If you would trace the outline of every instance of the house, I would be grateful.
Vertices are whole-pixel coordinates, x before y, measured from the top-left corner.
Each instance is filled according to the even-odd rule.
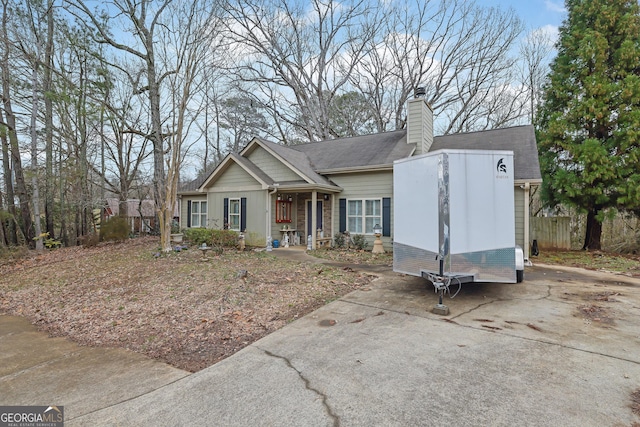
[[[156,214],[156,208],[154,200],[150,199],[128,199],[126,201],[121,201],[117,198],[107,198],[104,207],[104,218],[107,222],[111,218],[119,215],[121,206],[124,208],[125,202],[127,213],[126,218],[129,224],[132,233],[149,233],[155,228]],[[177,204],[174,209],[174,220],[178,221],[179,210]]]
[[[179,192],[181,227],[203,227],[226,228],[249,233],[262,246],[268,237],[281,240],[288,236],[291,243],[306,244],[309,238],[313,249],[339,232],[364,235],[373,242],[373,226],[381,225],[383,245],[388,249],[392,248],[393,228],[393,161],[444,148],[460,149],[509,150],[514,152],[516,219],[516,243],[522,246],[528,259],[529,237],[529,194],[532,187],[542,184],[534,130],[532,126],[527,126],[433,137],[433,117],[431,108],[423,98],[417,97],[408,102],[407,129],[376,134],[287,146],[254,137],[240,153],[231,153],[209,174],[181,188]]]

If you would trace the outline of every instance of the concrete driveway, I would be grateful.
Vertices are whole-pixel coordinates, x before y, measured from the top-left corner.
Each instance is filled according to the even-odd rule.
[[[214,366],[188,376],[170,369],[163,384],[128,395],[101,396],[101,409],[89,404],[84,411],[75,411],[63,391],[53,398],[55,404],[64,405],[68,426],[106,425],[139,426],[325,426],[402,426],[413,425],[445,426],[633,426],[640,418],[632,412],[632,393],[640,388],[640,281],[622,276],[566,268],[528,267],[524,283],[465,285],[455,299],[445,301],[452,313],[446,318],[429,312],[438,299],[422,279],[398,275],[387,271],[368,288],[350,294],[294,322]],[[132,378],[131,385],[125,381],[118,383],[125,391],[140,381]],[[0,391],[7,377],[0,377]],[[97,399],[88,392],[85,400]],[[32,400],[28,404],[51,404]],[[103,392],[114,393],[109,386]]]

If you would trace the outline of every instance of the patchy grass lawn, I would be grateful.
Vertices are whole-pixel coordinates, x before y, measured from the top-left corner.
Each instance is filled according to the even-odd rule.
[[[615,254],[598,251],[552,251],[546,250],[541,252],[538,257],[532,257],[532,261],[546,264],[572,266],[593,270],[600,270],[614,272],[636,277],[640,277],[640,257],[636,255],[629,255]]]
[[[371,282],[373,276],[351,270],[309,263],[297,263],[263,252],[230,250],[204,261],[200,250],[190,249],[157,257],[157,238],[144,238],[116,244],[104,244],[90,248],[62,248],[13,260],[0,264],[0,313],[27,317],[41,329],[55,336],[64,336],[84,345],[126,348],[167,362],[179,368],[194,372],[211,365],[290,322],[339,297]]]

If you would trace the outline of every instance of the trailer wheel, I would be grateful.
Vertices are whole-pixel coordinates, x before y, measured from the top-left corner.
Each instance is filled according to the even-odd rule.
[[[523,282],[524,278],[524,270],[516,270],[516,277],[517,283],[519,283]]]

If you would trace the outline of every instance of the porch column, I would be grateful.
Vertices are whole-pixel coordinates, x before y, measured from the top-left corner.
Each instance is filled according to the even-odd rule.
[[[312,211],[312,219],[311,217],[312,227],[311,226],[312,231],[311,235],[312,241],[312,247],[314,250],[317,249],[317,229],[316,231],[317,223],[317,190],[312,190],[312,199],[311,203]]]
[[[268,190],[265,191],[266,195],[266,204],[265,209],[266,207],[265,214],[266,212],[265,225],[265,245],[267,245],[266,241],[271,234],[271,192]]]

